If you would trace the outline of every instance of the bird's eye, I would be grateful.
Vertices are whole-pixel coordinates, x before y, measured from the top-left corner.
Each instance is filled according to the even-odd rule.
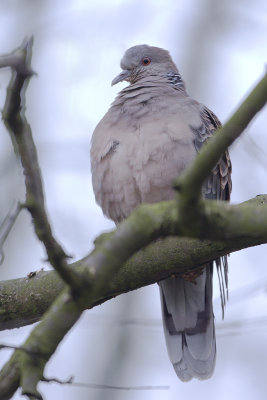
[[[148,57],[144,57],[142,60],[142,64],[145,66],[149,65],[151,63],[151,59]]]

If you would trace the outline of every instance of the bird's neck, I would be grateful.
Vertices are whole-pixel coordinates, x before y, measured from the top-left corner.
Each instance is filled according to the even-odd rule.
[[[163,75],[165,79],[167,79],[170,84],[177,90],[185,91],[185,85],[182,79],[180,74],[178,72],[170,71]]]
[[[154,106],[158,108],[165,107],[165,99],[169,96],[175,98],[176,101],[182,100],[188,96],[181,78],[178,72],[168,71],[170,72],[146,76],[145,78],[140,79],[134,83],[132,83],[121,91],[120,91],[112,104],[112,107],[118,107],[122,109],[124,113],[133,113],[136,109],[138,113],[140,106],[144,112],[146,111],[144,106],[154,107]]]
[[[173,89],[176,91],[183,92],[183,94],[187,95],[184,83],[178,71],[166,71],[168,72],[163,72],[147,75],[149,76],[139,76],[137,79],[130,83],[130,85],[123,89],[120,93],[121,94],[132,92],[136,90],[148,88],[155,88],[157,87],[163,89],[163,88],[167,89]]]

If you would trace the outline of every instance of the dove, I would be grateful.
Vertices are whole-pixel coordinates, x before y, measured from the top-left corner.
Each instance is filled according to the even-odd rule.
[[[157,47],[146,45],[136,45],[126,51],[121,61],[122,72],[112,81],[112,86],[125,80],[130,84],[120,91],[109,109],[94,130],[91,143],[91,167],[93,188],[96,200],[106,216],[118,224],[130,215],[132,211],[142,203],[152,203],[175,199],[173,181],[192,162],[203,145],[210,139],[221,124],[213,112],[189,96],[182,78],[168,51]],[[183,381],[188,381],[193,378],[206,379],[212,375],[214,369],[216,356],[216,345],[212,297],[213,261],[202,266],[195,275],[190,273],[168,278],[159,282],[164,332],[169,356],[178,377]],[[229,201],[231,192],[231,162],[227,150],[203,184],[202,191],[203,198]],[[224,305],[227,288],[227,277],[228,265],[226,256],[214,261],[221,277],[221,297]]]

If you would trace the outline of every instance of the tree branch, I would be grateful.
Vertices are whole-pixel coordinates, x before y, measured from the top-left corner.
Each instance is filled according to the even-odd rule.
[[[5,217],[0,226],[0,266],[3,262],[5,257],[4,256],[3,246],[19,214],[21,210],[21,206],[18,202],[16,205],[12,207],[12,208],[6,217]]]
[[[99,303],[106,297],[112,297],[114,293],[114,277],[124,262],[139,249],[158,238],[168,236],[177,232],[177,219],[176,206],[175,201],[141,206],[113,232],[104,235],[96,241],[95,248],[92,253],[76,266],[85,278],[84,290],[80,290],[74,299],[66,287],[45,314],[40,322],[34,329],[22,347],[36,354],[35,358],[27,353],[16,349],[13,355],[0,372],[0,393],[4,392],[7,380],[10,388],[9,397],[13,394],[12,390],[18,383],[18,373],[23,393],[30,398],[43,399],[37,389],[37,384],[43,377],[43,370],[47,362],[64,336],[77,320],[84,309],[94,307],[97,298]],[[267,205],[266,201],[267,195],[259,200],[263,218],[261,230],[263,234],[262,241],[259,241],[259,234],[251,239],[249,234],[241,232],[237,229],[234,236],[235,240],[229,240],[232,244],[241,240],[255,240],[254,244],[259,244],[265,242],[267,237]],[[229,206],[232,210],[233,226],[240,221],[243,227],[243,217],[249,213],[252,223],[248,224],[247,229],[253,228],[253,220],[258,214],[251,206],[243,205],[241,206]],[[158,276],[153,264],[149,266],[153,271],[153,281],[170,276],[170,271],[163,277],[162,270]],[[192,264],[199,265],[201,258],[199,252],[192,248],[191,261],[195,252],[196,259]],[[139,280],[144,277],[142,271],[135,270],[135,274],[140,273]],[[218,253],[222,252],[222,243],[218,243]],[[128,290],[133,288],[131,283],[127,283]],[[213,253],[210,259],[215,259]]]
[[[223,154],[228,148],[241,134],[254,117],[264,106],[267,100],[267,72],[260,81],[246,98],[233,115],[222,127],[217,130],[213,138],[208,141],[206,145],[204,145],[192,164],[176,179],[174,186],[177,190],[179,194],[177,204],[180,217],[181,229],[182,233],[192,237],[203,237],[203,233],[205,238],[214,238],[213,231],[215,229],[219,232],[219,225],[217,226],[220,220],[214,213],[213,202],[201,199],[201,189],[204,182],[218,162]],[[215,237],[219,238],[225,234],[221,231],[222,235]]]
[[[118,295],[159,281],[174,274],[180,274],[204,264],[223,255],[248,247],[262,244],[267,242],[266,235],[254,237],[253,230],[245,236],[241,235],[233,240],[215,241],[170,237],[152,243],[134,255],[122,265],[118,272],[112,278],[110,287],[104,287],[100,294],[95,297],[91,307],[104,302]],[[32,277],[0,282],[0,330],[23,326],[38,321],[64,287],[64,283],[55,271],[45,272],[39,271]],[[262,221],[264,213],[267,219],[267,195],[262,195],[240,205],[244,208],[254,206]],[[70,265],[70,268],[77,269],[82,273],[90,263],[90,255]],[[111,234],[106,235],[107,240]],[[239,206],[232,206],[236,209]],[[173,202],[174,210],[176,206]]]
[[[0,66],[7,66],[10,60],[12,69],[12,77],[7,90],[6,100],[2,114],[4,122],[9,132],[15,147],[16,152],[19,154],[24,171],[26,190],[26,202],[25,206],[31,214],[36,234],[40,241],[44,244],[50,263],[58,272],[66,283],[70,284],[72,288],[78,287],[81,280],[77,275],[75,271],[69,269],[66,262],[67,257],[65,253],[53,236],[49,221],[46,213],[41,174],[38,161],[37,153],[33,139],[30,126],[27,121],[25,114],[25,91],[32,73],[30,64],[32,51],[33,39],[24,40],[20,48],[16,50],[9,56],[2,56],[0,59]]]

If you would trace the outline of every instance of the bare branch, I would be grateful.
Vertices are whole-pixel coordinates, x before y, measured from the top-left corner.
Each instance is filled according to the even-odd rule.
[[[154,386],[156,385],[138,386],[118,386],[101,384],[87,383],[77,382],[73,381],[74,377],[72,377],[67,380],[63,381],[56,378],[43,378],[43,381],[48,383],[52,382],[54,383],[58,383],[64,385],[68,384],[73,386],[82,387],[89,389],[101,389],[116,390],[129,391],[133,391],[160,390],[168,390],[170,386],[164,385],[160,385]]]
[[[215,227],[215,225],[218,220],[212,210],[211,202],[205,201],[201,199],[201,188],[203,183],[217,163],[222,155],[227,149],[242,133],[253,118],[264,106],[267,100],[267,72],[261,80],[246,98],[233,115],[222,127],[218,129],[214,136],[201,150],[194,161],[176,181],[174,186],[179,193],[178,210],[183,234],[196,237],[200,235],[204,232],[206,233],[206,238],[214,238],[209,229],[207,229],[207,225]]]
[[[29,38],[25,38],[22,44],[19,48],[14,50],[12,53],[5,55],[1,55],[0,58],[0,68],[10,67],[15,70],[18,74],[30,77],[31,76],[36,74],[32,69],[29,63],[25,63],[24,58],[25,56],[24,51],[28,46],[31,47],[33,42],[33,38],[31,37]]]
[[[21,206],[19,202],[16,205],[12,207],[12,208],[8,214],[4,219],[0,226],[0,265],[3,263],[4,259],[4,254],[3,247],[6,240],[18,216],[21,210]]]
[[[0,386],[1,400],[7,400],[11,398],[19,386],[20,382],[20,352],[18,351],[14,352],[9,361],[2,369],[0,375],[1,373],[0,380]]]
[[[266,243],[267,239],[255,238],[249,234],[246,238],[242,237],[220,241],[212,241],[172,237],[168,237],[150,244],[145,248],[135,254],[121,266],[117,273],[110,279],[110,283],[105,286],[87,307],[93,307],[123,293],[154,283],[174,274],[180,274],[204,264],[223,255],[248,247]],[[30,324],[39,320],[44,313],[62,290],[65,285],[55,271],[45,272],[40,271],[33,277],[0,282],[0,330],[13,328]],[[253,204],[256,210],[262,210],[261,215],[267,212],[267,196],[259,196],[245,203]],[[91,255],[70,265],[69,268],[78,269],[82,275],[90,263]],[[113,234],[106,234],[107,239]],[[176,209],[175,202],[172,209]],[[263,203],[265,200],[265,208]]]
[[[77,269],[84,278],[84,287],[77,294],[74,300],[66,287],[43,317],[40,323],[36,326],[23,346],[28,349],[42,355],[41,357],[33,357],[26,353],[19,352],[19,359],[20,381],[23,393],[33,398],[42,399],[37,389],[37,384],[43,377],[43,372],[45,365],[64,336],[75,323],[84,309],[93,307],[96,303],[96,298],[101,301],[102,297],[107,295],[110,297],[114,295],[114,283],[113,279],[123,263],[138,250],[147,245],[156,239],[179,233],[177,221],[179,220],[176,211],[175,201],[141,206],[113,232],[97,240],[95,249],[83,262],[83,268],[78,264]],[[233,230],[233,236],[227,239],[232,243],[247,240],[256,240],[257,244],[267,241],[267,198],[263,196],[260,201],[260,207],[263,212],[259,214],[256,207],[244,206],[230,206],[221,213],[222,218],[225,217]],[[0,388],[7,370],[10,374],[10,365],[13,365],[14,360],[13,356],[0,373]],[[194,247],[190,256],[192,263],[194,251],[198,260],[192,267],[200,264],[199,252]],[[153,271],[153,281],[157,281],[163,278],[161,271],[161,278],[157,275],[153,263],[149,266]],[[255,222],[260,229],[260,233],[253,237],[251,231]],[[144,274],[140,272],[142,287],[145,283]],[[218,212],[223,208],[214,202]],[[132,282],[128,280],[128,290],[132,288]],[[19,351],[15,350],[14,357],[18,360],[16,355]],[[218,244],[221,252],[222,244]],[[13,379],[9,387],[13,387]],[[17,375],[14,379],[17,383]],[[214,253],[211,258],[214,259]],[[135,276],[137,272],[135,268]]]
[[[5,349],[12,349],[25,352],[29,354],[30,355],[35,356],[42,357],[42,354],[38,353],[35,352],[26,348],[24,348],[20,346],[11,345],[3,344],[0,343],[0,350]]]
[[[31,71],[30,65],[33,40],[32,38],[25,40],[19,49],[12,53],[10,57],[6,56],[1,57],[2,65],[7,66],[9,60],[13,69],[11,80],[7,90],[7,95],[3,111],[3,120],[15,145],[15,149],[19,154],[24,171],[26,190],[26,202],[25,206],[31,213],[36,234],[39,239],[44,245],[46,249],[50,263],[58,272],[64,281],[74,289],[80,285],[80,280],[75,272],[69,269],[66,262],[67,256],[59,244],[53,236],[50,224],[46,213],[41,174],[38,161],[37,153],[33,139],[30,126],[27,121],[25,114],[25,91],[29,81],[30,74],[24,71]]]
[[[218,129],[214,136],[201,150],[193,162],[177,180],[175,187],[180,191],[190,193],[190,197],[200,196],[201,188],[204,181],[208,176],[211,170],[215,167],[221,156],[234,141],[240,136],[247,126],[255,116],[265,105],[267,101],[267,72],[260,81],[246,98],[233,115],[222,127]]]
[[[22,394],[29,396],[34,396],[41,399],[41,395],[37,390],[37,385],[39,381],[43,379],[43,370],[47,362],[56,349],[59,343],[65,335],[80,317],[82,310],[81,306],[78,302],[73,300],[71,295],[68,290],[65,289],[53,304],[49,310],[49,312],[45,314],[41,321],[34,329],[26,341],[23,347],[30,351],[34,351],[37,355],[40,352],[41,356],[36,355],[35,357],[28,353],[23,353],[20,355],[21,379]],[[1,384],[1,377],[0,379],[0,386]]]

